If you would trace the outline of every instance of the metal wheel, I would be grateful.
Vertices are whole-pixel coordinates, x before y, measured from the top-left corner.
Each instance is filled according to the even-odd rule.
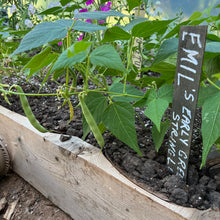
[[[0,178],[8,173],[10,166],[10,159],[9,154],[7,150],[7,145],[4,143],[2,138],[0,136]]]

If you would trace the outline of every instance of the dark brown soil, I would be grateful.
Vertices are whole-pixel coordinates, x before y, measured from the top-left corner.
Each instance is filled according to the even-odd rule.
[[[4,216],[7,210],[11,210],[10,205],[14,202],[18,201],[13,213],[11,216],[10,220],[50,220],[72,220],[69,216],[57,207],[40,193],[31,186],[20,177],[12,172],[0,180],[0,219],[5,219]],[[4,204],[2,205],[1,200]]]
[[[136,112],[140,116],[136,118],[136,127],[139,145],[143,153],[143,157],[138,156],[132,149],[126,146],[114,137],[108,132],[104,133],[105,145],[104,154],[121,172],[137,184],[156,195],[164,199],[186,207],[193,207],[202,210],[211,208],[219,212],[220,208],[220,176],[219,165],[211,166],[207,166],[200,170],[201,159],[202,139],[200,132],[200,117],[201,119],[200,109],[198,109],[194,128],[193,139],[191,147],[188,175],[186,183],[182,181],[179,177],[169,173],[166,166],[166,146],[168,135],[165,136],[164,143],[159,152],[155,151],[151,135],[152,123],[143,113],[142,109],[137,108]],[[29,97],[30,104],[36,117],[42,125],[59,133],[83,137],[82,127],[81,112],[79,108],[75,109],[74,114],[74,119],[68,125],[69,117],[69,110],[67,105],[58,110],[58,106],[62,105],[62,100],[57,100],[57,97]],[[9,98],[12,104],[10,106],[0,97],[0,104],[7,107],[16,112],[24,114],[19,101],[19,97],[13,96]],[[36,91],[34,87],[38,85],[30,86],[23,83],[23,89],[27,92],[31,92]],[[87,136],[86,141],[96,146],[96,141],[91,133]],[[72,100],[74,106],[77,106],[77,100]],[[7,83],[11,82],[6,80]],[[169,115],[169,111],[166,113]]]

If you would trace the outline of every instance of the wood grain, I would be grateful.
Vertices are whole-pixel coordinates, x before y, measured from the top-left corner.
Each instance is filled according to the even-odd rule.
[[[131,182],[117,171],[98,149],[76,137],[72,137],[69,141],[64,142],[60,142],[58,134],[41,134],[32,127],[26,118],[10,111],[0,106],[0,135],[8,145],[8,149],[13,163],[13,169],[17,173],[32,185],[55,204],[76,220],[100,220],[152,220],[161,219],[165,220],[188,219],[220,219],[220,213],[209,210],[205,211],[200,211],[190,208],[186,208],[172,204],[162,200],[139,187]]]

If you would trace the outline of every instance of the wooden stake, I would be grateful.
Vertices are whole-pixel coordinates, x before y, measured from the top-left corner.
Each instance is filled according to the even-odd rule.
[[[201,73],[205,48],[207,30],[207,26],[182,26],[180,30],[179,38],[179,42],[176,73],[174,85],[174,92],[172,108],[172,121],[170,131],[169,143],[167,159],[167,163],[168,167],[174,174],[179,175],[182,179],[186,180],[189,156],[193,127],[195,113],[196,109],[199,90]]]

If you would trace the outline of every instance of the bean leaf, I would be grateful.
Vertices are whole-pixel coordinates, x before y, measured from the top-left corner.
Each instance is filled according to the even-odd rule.
[[[65,37],[69,28],[70,28],[74,21],[73,19],[59,19],[61,20],[57,20],[54,22],[47,22],[41,23],[37,25],[27,34],[25,36],[22,40],[18,48],[13,52],[12,56],[19,53],[36,48],[57,39],[61,39]],[[80,21],[76,21],[73,27],[75,30],[87,32],[95,32],[95,31],[107,29],[106,27],[88,23],[86,22]]]
[[[203,147],[202,162],[201,167],[205,165],[205,162],[208,154],[212,146],[219,137],[220,135],[220,92],[218,92],[210,98],[204,102],[204,104],[202,110],[202,124],[201,128],[203,140]]]
[[[157,152],[158,152],[163,142],[164,138],[165,135],[170,125],[170,121],[169,120],[165,120],[167,121],[161,122],[160,129],[160,133],[158,130],[155,124],[153,125],[152,130],[152,136],[155,146]]]
[[[151,119],[156,126],[159,132],[160,132],[160,127],[161,119],[163,115],[169,104],[170,103],[166,100],[159,98],[157,98],[155,99],[149,103],[144,113],[145,113],[146,116]]]
[[[94,49],[90,55],[90,60],[93,65],[102,66],[108,68],[115,69],[124,72],[126,72],[126,70],[119,55],[112,45],[104,45],[99,47],[98,46],[95,50]]]
[[[135,113],[133,108],[129,103],[123,102],[112,102],[104,112],[103,115],[102,119],[103,123],[107,129],[108,129],[120,140],[129,146],[141,155],[141,152],[138,146],[137,139],[137,137],[135,127]]]

